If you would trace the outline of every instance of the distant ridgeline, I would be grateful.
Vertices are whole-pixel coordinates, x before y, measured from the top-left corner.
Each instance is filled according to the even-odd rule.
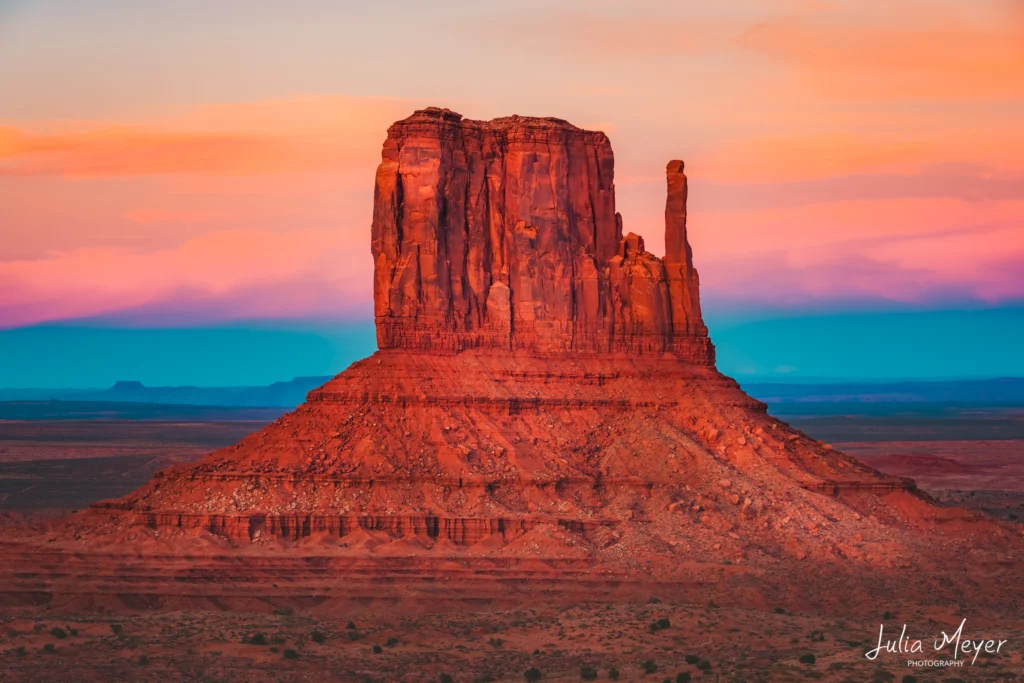
[[[137,381],[118,381],[108,389],[0,389],[0,401],[56,401],[130,403],[143,403],[173,405],[293,408],[304,401],[308,392],[330,380],[329,376],[299,377],[286,382],[277,382],[266,386],[210,387],[181,386],[177,387],[148,387]]]
[[[847,382],[804,384],[798,383],[744,383],[743,387],[750,394],[768,404],[771,412],[778,415],[849,414],[884,414],[897,411],[924,412],[962,408],[1011,408],[1024,406],[1024,378],[1001,378],[995,379],[938,381],[862,382]]]
[[[751,395],[769,405],[770,411],[776,414],[826,414],[838,412],[889,412],[896,409],[923,411],[939,407],[1024,407],[1024,378],[1004,378],[985,380],[817,383],[813,384],[787,383],[744,383],[744,389]],[[308,393],[327,382],[330,376],[311,376],[260,386],[222,387],[148,387],[137,381],[120,381],[106,389],[0,389],[0,402],[51,401],[83,403],[138,403],[172,405],[292,409],[304,401]],[[0,416],[7,416],[7,410],[0,408]]]

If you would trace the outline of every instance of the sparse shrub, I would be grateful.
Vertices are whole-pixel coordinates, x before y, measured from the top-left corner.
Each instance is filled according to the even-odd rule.
[[[24,657],[26,653],[25,648],[24,646],[20,646],[15,649],[15,651],[16,655],[20,657]]]
[[[243,644],[247,644],[261,646],[267,645],[267,640],[263,633],[256,633],[249,637],[243,636],[241,641]]]
[[[494,683],[496,680],[494,676],[488,673],[486,673],[474,678],[472,683]]]
[[[532,667],[524,672],[524,680],[528,683],[535,683],[541,680],[542,675],[539,669],[535,667]]]
[[[20,633],[16,629],[12,628],[8,628],[6,631],[7,636],[11,638],[17,637]]]
[[[79,633],[77,629],[75,629],[68,627],[68,631],[71,637],[77,637]]]
[[[883,617],[886,620],[890,620],[895,618],[894,614],[888,611],[884,612]]]
[[[799,661],[804,664],[813,665],[816,661],[816,656],[810,653],[800,655]]]
[[[399,643],[399,639],[396,637],[390,637],[386,642],[386,646],[389,647],[394,647]]]
[[[299,658],[299,654],[293,649],[289,648],[284,650],[283,655],[284,659],[294,660]]]
[[[783,614],[785,613],[785,609],[781,607],[775,607],[773,611],[778,614]]]
[[[149,663],[149,659],[147,655],[144,654],[139,656],[137,662],[139,666],[147,666]]]
[[[49,654],[55,653],[56,648],[53,643],[48,643],[43,646],[43,652]]]
[[[439,683],[454,683],[454,680],[452,676],[446,673],[442,673],[439,677]]]
[[[291,616],[294,612],[292,608],[287,606],[279,608],[273,610],[273,614],[279,616]]]
[[[711,671],[712,665],[710,661],[706,659],[701,659],[703,660],[698,661],[696,665],[697,668],[703,671]]]
[[[700,657],[694,654],[687,654],[685,657],[686,664],[695,665],[700,661]]]
[[[354,622],[350,620],[346,625],[346,629],[353,630],[357,628]]]
[[[55,627],[50,630],[50,635],[58,639],[63,639],[67,637],[67,633],[62,629],[58,627]]]
[[[659,669],[655,661],[650,659],[644,661],[640,664],[640,668],[647,674],[655,673]]]
[[[491,637],[487,642],[493,647],[501,647],[503,644],[503,639]]]
[[[676,677],[676,683],[690,683],[692,677],[689,672],[680,672]]]
[[[825,639],[825,635],[822,631],[814,630],[808,635],[808,639],[813,642],[823,642]]]
[[[902,683],[917,683],[917,679],[914,675],[907,674],[902,677]]]
[[[596,669],[592,667],[587,665],[580,666],[580,678],[585,681],[592,681],[598,679],[598,673]]]
[[[110,625],[110,629],[114,635],[119,635],[122,631],[124,627],[120,624],[115,623]]]
[[[611,680],[619,680],[620,673],[617,669],[613,667],[608,670],[608,678]]]
[[[312,641],[319,644],[323,644],[326,640],[326,635],[322,632],[317,630],[313,630],[311,634]]]
[[[667,618],[659,618],[656,623],[659,629],[666,629],[670,628],[671,624],[670,620]]]
[[[378,644],[374,644],[372,648],[373,653],[376,654],[380,654],[383,652],[383,648]]]

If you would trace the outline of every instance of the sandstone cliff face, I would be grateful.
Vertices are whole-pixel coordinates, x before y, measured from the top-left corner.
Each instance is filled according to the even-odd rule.
[[[375,310],[379,347],[455,351],[477,347],[494,347],[543,353],[628,351],[634,353],[673,353],[690,362],[713,365],[714,352],[700,314],[697,276],[686,237],[686,183],[682,162],[669,163],[666,220],[668,252],[664,261],[645,251],[643,240],[632,234],[623,237],[621,216],[615,212],[613,153],[604,133],[583,130],[555,118],[506,117],[487,122],[467,120],[449,110],[425,109],[390,127],[376,176],[371,250],[375,261]]]

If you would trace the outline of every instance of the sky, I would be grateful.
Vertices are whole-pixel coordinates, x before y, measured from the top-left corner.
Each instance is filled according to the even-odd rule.
[[[59,385],[67,373],[39,348],[91,349],[90,369],[77,382],[149,378],[166,383],[208,384],[335,372],[365,348],[372,302],[369,245],[373,176],[388,124],[426,106],[445,106],[477,120],[511,114],[555,116],[608,133],[615,151],[617,202],[627,231],[639,232],[655,253],[663,247],[664,163],[684,158],[690,180],[689,228],[707,314],[723,369],[737,374],[854,377],[1024,374],[1009,338],[1024,318],[1024,3],[1019,0],[729,0],[715,3],[680,1],[395,2],[129,1],[0,0],[0,356],[0,386]],[[227,371],[234,359],[211,340],[227,329],[235,343],[297,360]],[[913,361],[889,367],[894,352],[868,322],[881,320],[937,367]],[[164,347],[173,338],[181,354],[128,364],[123,357],[142,340]],[[311,335],[330,348],[319,356],[304,347]],[[819,334],[836,353],[821,360]],[[96,329],[107,344],[88,348]]]

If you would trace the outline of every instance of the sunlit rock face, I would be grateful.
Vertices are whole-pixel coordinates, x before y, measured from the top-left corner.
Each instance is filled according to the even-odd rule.
[[[668,252],[662,260],[645,251],[643,239],[631,233],[623,237],[623,218],[615,212],[614,163],[610,142],[603,133],[583,130],[559,119],[511,116],[486,122],[467,120],[449,110],[425,109],[390,127],[376,177],[372,239],[375,266],[375,307],[379,348],[455,350],[477,347],[497,347],[543,353],[586,353],[616,351],[647,354],[668,352],[692,363],[713,365],[714,352],[701,317],[697,275],[686,236],[686,179],[681,161],[669,163],[666,224]]]

